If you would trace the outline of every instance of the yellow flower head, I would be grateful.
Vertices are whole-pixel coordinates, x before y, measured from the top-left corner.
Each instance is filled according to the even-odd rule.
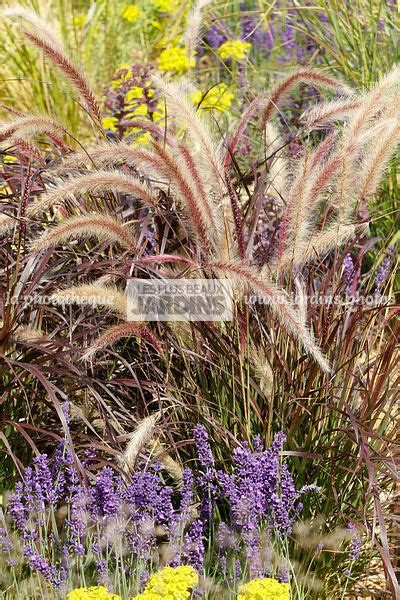
[[[116,125],[117,121],[118,121],[116,117],[108,116],[102,118],[102,126],[104,130],[107,130],[116,131]]]
[[[188,600],[191,595],[191,591],[197,584],[199,579],[195,570],[189,566],[181,566],[176,568],[166,567],[161,571],[153,575],[149,580],[143,593],[133,598],[132,600]]]
[[[155,7],[159,12],[168,13],[172,13],[176,11],[179,5],[179,0],[153,0],[152,4],[156,6]]]
[[[67,600],[121,600],[120,596],[115,594],[109,593],[105,587],[99,586],[84,588],[79,588],[72,591],[67,595]]]
[[[241,60],[245,59],[248,55],[251,47],[251,44],[247,42],[243,42],[242,40],[228,40],[219,47],[217,51],[218,56],[223,60],[233,59],[236,60]]]
[[[132,75],[131,69],[129,65],[125,63],[122,63],[115,72],[113,76],[113,78],[111,82],[111,87],[115,88],[121,86],[124,82],[125,81],[131,77]],[[117,78],[117,73],[122,70],[122,74],[118,77]]]
[[[129,89],[125,95],[125,101],[127,102],[137,100],[141,98],[143,98],[144,94],[143,93],[143,88],[142,88],[138,86],[133,86],[133,87]]]
[[[239,593],[236,600],[289,600],[290,596],[290,587],[288,583],[281,583],[274,579],[268,578],[262,579],[255,579],[244,585],[239,588]]]
[[[158,64],[159,70],[164,71],[172,71],[176,73],[184,74],[188,71],[189,67],[194,67],[195,63],[194,59],[189,60],[186,49],[178,47],[171,47],[166,49],[161,52],[158,60]]]
[[[200,90],[193,93],[191,97],[193,103],[197,105],[201,102],[201,109],[216,109],[223,112],[229,109],[234,98],[234,93],[228,90],[225,83],[220,83],[211,88],[205,95]]]
[[[126,5],[123,9],[121,13],[122,18],[126,20],[131,23],[135,23],[139,18],[142,14],[141,10],[136,5],[132,4],[130,5]]]
[[[73,20],[73,25],[78,28],[83,28],[86,23],[87,17],[87,15],[83,13],[79,14],[74,15]]]

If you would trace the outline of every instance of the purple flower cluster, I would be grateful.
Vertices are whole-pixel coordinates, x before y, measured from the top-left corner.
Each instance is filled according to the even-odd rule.
[[[252,574],[261,576],[266,571],[263,549],[265,538],[283,537],[289,534],[300,507],[293,480],[286,465],[281,464],[280,455],[285,438],[281,432],[277,434],[270,448],[265,450],[258,437],[254,441],[254,453],[246,442],[232,453],[232,468],[224,471],[217,469],[206,429],[201,425],[196,425],[194,435],[198,457],[198,470],[185,469],[179,490],[167,485],[161,465],[144,466],[132,474],[129,480],[123,478],[109,466],[102,467],[95,479],[85,481],[78,470],[65,440],[60,444],[51,461],[45,453],[34,459],[33,466],[25,469],[23,482],[19,482],[9,502],[8,512],[21,539],[23,556],[28,565],[56,588],[60,588],[66,580],[71,565],[78,559],[87,560],[86,553],[90,551],[99,583],[107,581],[110,557],[115,569],[119,559],[112,548],[116,539],[130,558],[120,566],[131,573],[139,560],[141,572],[150,569],[160,542],[169,547],[165,563],[172,565],[188,564],[203,573],[206,548],[213,538],[216,508],[228,516],[227,522],[221,522],[216,537],[219,561],[222,569],[226,568],[228,555],[233,552],[231,567],[240,570],[243,555]],[[60,531],[48,528],[60,506],[66,509],[66,518]],[[5,530],[0,530],[1,550],[10,554],[13,546]],[[201,508],[197,511],[198,500]]]
[[[228,499],[231,511],[231,519],[232,525],[245,531],[251,531],[258,528],[264,523],[271,525],[279,535],[284,536],[289,534],[297,513],[296,504],[298,494],[295,489],[293,480],[286,466],[281,464],[279,456],[286,437],[278,432],[269,450],[260,449],[259,453],[252,453],[248,445],[244,444],[233,452],[234,470],[232,474],[219,473],[221,483],[224,496]]]
[[[377,291],[380,292],[385,282],[389,276],[393,262],[393,258],[395,254],[395,250],[393,246],[388,246],[387,251],[387,256],[383,261],[376,274],[375,279],[375,286]]]
[[[257,437],[254,441],[255,452],[252,452],[248,444],[244,443],[232,453],[233,465],[232,473],[215,469],[214,460],[208,442],[208,436],[203,426],[197,425],[195,429],[195,437],[201,472],[197,480],[203,492],[202,514],[210,520],[213,507],[218,503],[227,502],[230,519],[230,524],[221,523],[218,531],[217,540],[222,565],[226,564],[226,553],[233,549],[237,552],[242,544],[245,553],[248,566],[253,577],[263,576],[266,570],[263,559],[262,540],[266,533],[284,537],[290,533],[294,522],[301,508],[301,504],[298,500],[301,493],[296,491],[293,479],[286,465],[281,463],[280,455],[285,438],[284,433],[278,433],[269,449],[265,449]],[[303,488],[302,493],[320,490],[315,485],[309,489]]]
[[[359,533],[354,523],[350,522],[348,525],[348,530],[351,532],[352,536],[350,544],[349,553],[349,557],[352,561],[356,561],[360,557],[362,545],[362,538]]]
[[[351,254],[347,254],[343,261],[343,280],[345,284],[346,288],[346,293],[351,293],[353,283],[355,274],[355,268],[353,259]]]
[[[349,558],[351,562],[357,561],[360,557],[362,549],[362,545],[363,543],[362,538],[353,522],[349,522],[348,526],[348,530],[351,535],[351,539],[349,549]],[[349,578],[351,575],[351,570],[350,568],[346,570],[346,574]]]
[[[258,7],[254,6],[254,11],[248,11],[244,2],[241,5],[241,11],[244,13],[241,19],[241,23],[242,37],[244,41],[251,43],[261,52],[265,55],[268,55],[273,48],[275,43],[274,36],[274,23],[268,19],[268,28],[264,25],[263,20]]]

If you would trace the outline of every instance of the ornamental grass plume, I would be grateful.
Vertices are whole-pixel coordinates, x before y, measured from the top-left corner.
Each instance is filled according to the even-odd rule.
[[[35,24],[34,32],[23,29],[21,31],[26,40],[41,51],[47,59],[59,69],[66,77],[75,89],[84,102],[88,113],[99,126],[101,121],[101,109],[82,69],[73,62],[67,55],[61,43],[55,44],[53,35],[51,38],[47,37],[47,31],[40,28]]]
[[[62,138],[66,135],[71,135],[65,126],[48,117],[31,115],[22,115],[15,120],[0,124],[0,142],[8,141],[13,143],[17,140],[30,140],[34,137],[44,134],[60,148],[64,149],[69,148]]]
[[[74,286],[60,290],[52,295],[51,300],[55,303],[61,306],[74,303],[82,305],[89,305],[95,307],[99,306],[106,307],[120,315],[125,317],[127,313],[127,297],[125,291],[119,289],[115,286],[106,285],[102,285],[98,282]]]
[[[42,18],[34,11],[19,5],[17,5],[10,8],[4,9],[1,13],[5,18],[20,21],[30,25],[34,29],[41,32],[43,36],[47,38],[51,42],[54,47],[58,47],[62,51],[62,47],[59,38],[54,33],[54,29]]]
[[[188,600],[191,596],[191,591],[195,588],[199,581],[198,575],[192,567],[188,566],[181,566],[174,568],[167,566],[158,573],[151,576],[143,593],[136,596],[131,600]]]
[[[94,341],[86,350],[81,358],[83,361],[87,361],[93,358],[95,354],[104,349],[114,345],[119,341],[126,338],[136,338],[146,342],[152,346],[161,354],[162,348],[160,340],[142,323],[134,322],[136,323],[123,323],[115,325],[109,328]]]
[[[283,102],[291,91],[301,83],[316,86],[314,87],[325,89],[348,96],[354,96],[354,90],[336,79],[328,76],[322,72],[315,69],[307,68],[300,68],[286,77],[273,88],[268,95],[268,100],[262,113],[261,124],[261,130],[265,128],[268,122],[272,117],[281,107]]]
[[[65,182],[61,185],[43,195],[35,202],[28,207],[28,216],[34,216],[50,208],[63,202],[71,195],[81,195],[89,193],[105,194],[108,193],[120,193],[129,194],[142,201],[145,205],[156,206],[156,200],[152,192],[147,185],[141,182],[136,178],[123,172],[110,170],[106,171],[97,170],[97,171],[76,176]],[[105,152],[108,148],[112,153],[113,147],[106,147]],[[114,157],[114,162],[118,160],[118,155]],[[72,160],[71,159],[71,164],[78,164]],[[94,215],[98,217],[101,215]]]
[[[290,586],[286,583],[282,583],[270,578],[266,578],[264,579],[255,579],[244,585],[239,588],[239,593],[236,600],[289,600],[290,596]]]
[[[115,217],[94,213],[92,214],[82,214],[63,220],[55,226],[50,229],[32,244],[32,251],[36,252],[48,250],[71,240],[95,238],[102,242],[117,243],[135,253],[139,251],[136,240],[126,225],[115,218]]]
[[[5,235],[16,226],[16,219],[8,215],[2,214],[0,214],[0,236]]]
[[[147,417],[140,422],[135,429],[129,436],[129,440],[124,453],[123,454],[120,459],[120,463],[128,472],[133,468],[140,453],[150,441],[154,435],[157,422],[161,416],[160,412]]]

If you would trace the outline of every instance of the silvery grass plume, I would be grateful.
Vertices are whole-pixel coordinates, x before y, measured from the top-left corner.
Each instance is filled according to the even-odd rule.
[[[343,120],[352,116],[355,110],[359,108],[361,103],[361,98],[351,98],[349,99],[344,99],[336,100],[318,105],[306,111],[302,114],[301,119],[304,123],[307,130],[311,130],[325,126],[330,123]]]
[[[162,351],[162,346],[160,341],[150,330],[145,324],[136,322],[132,322],[128,323],[123,323],[115,325],[109,328],[90,345],[82,356],[82,360],[86,361],[92,359],[97,352],[113,345],[122,339],[135,337],[144,341],[152,345],[160,354]]]
[[[207,264],[207,268],[227,276],[260,296],[265,303],[269,305],[285,329],[296,339],[301,343],[305,351],[320,365],[321,369],[327,373],[330,373],[330,367],[328,362],[314,340],[312,335],[302,321],[301,316],[296,309],[290,302],[285,291],[277,286],[264,275],[254,268],[238,262],[211,262]]]
[[[201,29],[203,22],[203,11],[211,2],[211,0],[197,0],[189,12],[187,19],[187,23],[184,35],[184,39],[189,59],[189,65],[194,58],[196,50],[200,40]]]
[[[393,116],[398,121],[400,112],[398,98],[398,93],[400,82],[400,67],[395,67],[392,71],[380,80],[372,89],[364,95],[359,107],[352,116],[344,130],[343,136],[335,156],[340,159],[340,172],[331,201],[338,211],[338,218],[342,224],[346,221],[354,209],[355,204],[360,200],[360,180],[358,174],[363,168],[368,157],[374,150],[374,145],[393,128]],[[388,157],[383,155],[383,165],[387,164]],[[391,147],[394,152],[394,145],[391,141]]]
[[[91,160],[98,166],[128,165],[136,170],[142,175],[151,179],[158,178],[158,185],[166,192],[171,192],[178,199],[183,211],[179,216],[183,216],[186,225],[195,236],[204,250],[216,249],[221,245],[217,207],[211,202],[208,182],[202,175],[197,166],[197,158],[187,146],[182,143],[166,146],[153,142],[150,148],[133,148],[126,144],[105,144],[67,157],[63,163],[66,168],[78,168]],[[115,171],[96,171],[90,175],[81,175],[79,180],[73,177],[70,186],[77,191],[96,191],[96,185],[104,182],[103,190],[117,191],[129,194],[152,205],[157,208],[154,193],[136,180],[138,189],[134,190],[134,177]],[[51,195],[41,198],[31,206],[31,214],[52,202]],[[55,191],[54,194],[59,201],[68,191],[67,187]],[[90,190],[81,184],[94,183]]]
[[[348,240],[355,231],[353,220],[354,208],[375,191],[399,141],[399,127],[398,120],[386,118],[388,114],[393,115],[398,109],[394,90],[399,81],[400,69],[395,69],[369,92],[358,98],[355,106],[349,111],[344,111],[340,118],[347,118],[348,122],[340,136],[330,136],[314,150],[302,155],[286,193],[286,206],[283,212],[276,259],[272,268],[285,273],[293,267],[299,267],[312,258],[317,259]],[[324,230],[316,231],[316,219],[321,204],[327,201],[335,210],[334,215]],[[324,105],[311,111],[311,121],[319,118],[318,114],[324,114]],[[326,113],[333,106],[329,104]]]
[[[10,232],[10,230],[13,230],[17,222],[15,218],[11,216],[4,214],[0,214],[0,236],[3,236]]]
[[[21,22],[19,26],[21,32],[27,41],[35,47],[39,49],[48,60],[62,72],[84,102],[85,108],[96,124],[100,126],[101,120],[101,109],[81,67],[75,64],[73,60],[69,57],[61,42],[50,28],[43,20],[40,16],[30,11],[18,7],[15,9],[11,9],[5,16],[16,19]],[[29,30],[24,28],[25,24],[31,27]]]
[[[171,82],[159,76],[154,78],[154,82],[157,87],[164,95],[168,104],[169,114],[175,117],[180,125],[184,127],[194,153],[197,158],[198,166],[205,181],[210,181],[218,203],[226,193],[223,174],[224,173],[222,148],[217,144],[206,119],[201,117],[193,105],[189,97],[188,90],[188,83],[183,80]]]
[[[59,38],[54,33],[54,27],[50,26],[50,24],[37,13],[23,6],[16,5],[12,7],[2,10],[0,14],[7,19],[14,20],[18,22],[20,21],[31,26],[34,30],[39,31],[51,42],[54,47],[62,51],[62,45]]]
[[[52,295],[51,300],[55,303],[61,306],[72,304],[91,306],[92,308],[100,306],[107,309],[126,321],[127,315],[127,297],[126,292],[115,286],[104,285],[99,282],[93,282],[95,283],[76,286],[72,286],[59,291]],[[150,330],[144,323],[134,322],[123,322],[106,329],[86,350],[80,360],[87,361],[91,360],[99,351],[114,345],[122,339],[134,337],[152,345],[160,354],[162,351],[162,345],[160,341]]]
[[[157,424],[162,414],[159,412],[145,418],[139,422],[134,431],[129,435],[129,439],[126,448],[119,461],[121,466],[129,473],[130,471],[134,469],[138,456],[139,458],[140,453],[152,439],[155,433]]]

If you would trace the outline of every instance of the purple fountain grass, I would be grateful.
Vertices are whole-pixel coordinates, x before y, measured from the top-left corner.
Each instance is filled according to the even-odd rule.
[[[344,99],[328,102],[316,107],[309,109],[302,114],[301,119],[304,122],[307,129],[312,130],[319,127],[323,127],[330,123],[348,118],[360,107],[361,100],[356,98],[357,99]]]
[[[148,206],[157,207],[157,203],[156,198],[149,186],[139,181],[139,179],[120,171],[100,171],[79,175],[72,178],[61,185],[49,191],[28,207],[28,215],[33,216],[63,202],[70,195],[93,193],[121,193],[130,194],[139,199]]]
[[[101,118],[101,110],[98,104],[95,96],[91,88],[88,83],[84,74],[80,68],[76,66],[59,45],[57,46],[53,45],[52,40],[48,40],[41,35],[46,33],[39,30],[34,33],[23,29],[22,33],[28,41],[42,51],[45,56],[64,74],[84,101],[89,114],[93,118],[97,124],[100,124]]]
[[[16,143],[18,140],[25,141],[42,134],[44,134],[57,146],[64,150],[70,147],[64,141],[62,136],[71,135],[65,126],[48,117],[29,115],[21,115],[20,117],[10,122],[0,125],[0,142],[7,141]]]
[[[94,213],[92,214],[83,214],[68,218],[62,221],[57,225],[51,228],[37,240],[32,244],[32,251],[37,252],[50,249],[56,246],[74,239],[89,239],[94,237],[102,241],[107,241],[111,243],[117,243],[137,254],[140,251],[137,245],[137,240],[130,232],[128,227],[114,217]]]
[[[121,316],[126,317],[127,311],[127,296],[125,290],[122,290],[115,286],[103,285],[98,281],[90,284],[85,284],[74,286],[59,290],[52,295],[51,299],[60,306],[75,302],[79,304],[85,305],[109,307],[111,310],[115,311]]]
[[[97,352],[114,344],[121,339],[135,337],[143,340],[149,343],[159,352],[161,352],[161,342],[144,324],[136,323],[121,323],[109,328],[95,340],[93,344],[89,346],[82,356],[82,360],[91,360]]]
[[[270,93],[267,104],[263,111],[261,121],[261,128],[263,129],[274,114],[280,107],[283,101],[286,97],[298,84],[303,83],[330,90],[340,94],[353,95],[354,91],[346,85],[333,78],[327,76],[323,73],[319,71],[311,69],[299,69],[282,80]]]

